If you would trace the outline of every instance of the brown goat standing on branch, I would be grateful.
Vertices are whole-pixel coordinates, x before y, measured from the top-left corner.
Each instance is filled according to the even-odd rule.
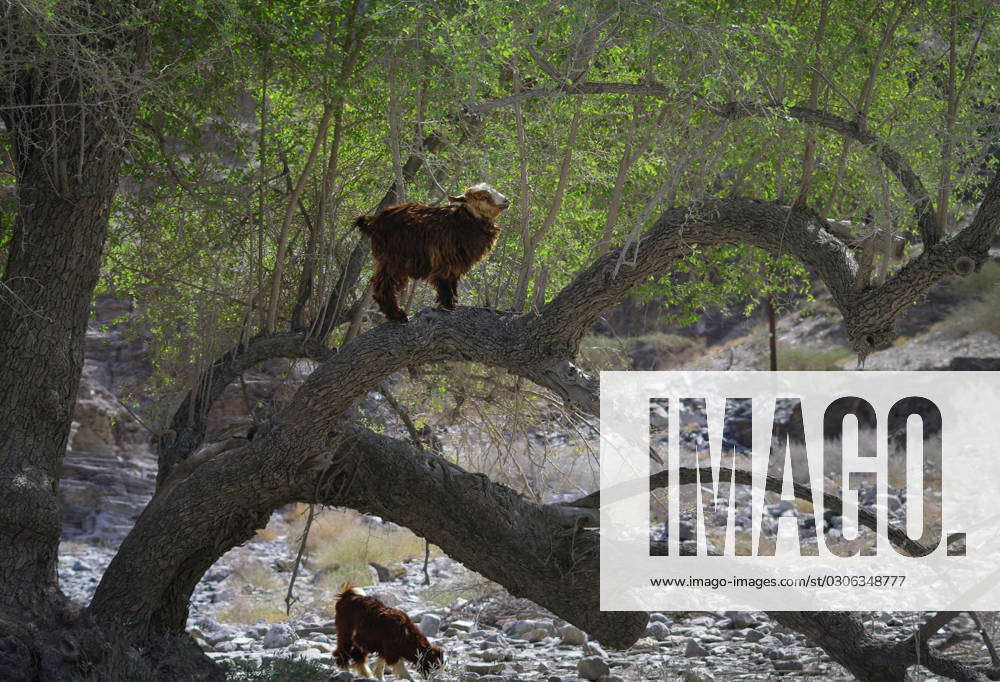
[[[467,189],[463,196],[449,197],[450,205],[434,207],[416,203],[388,207],[376,216],[359,216],[354,223],[363,233],[370,236],[372,252],[376,267],[372,281],[374,298],[385,317],[391,321],[406,322],[406,314],[399,306],[397,297],[410,279],[427,280],[436,288],[438,305],[448,309],[455,309],[458,281],[491,249],[500,231],[494,221],[509,204],[508,199],[484,182]]]

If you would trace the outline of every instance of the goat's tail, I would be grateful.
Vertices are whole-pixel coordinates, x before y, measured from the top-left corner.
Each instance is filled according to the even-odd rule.
[[[362,588],[353,585],[349,582],[345,582],[340,586],[339,591],[338,600],[343,598],[351,594],[358,596],[366,596],[366,594]]]
[[[359,215],[354,222],[355,227],[364,234],[370,236],[374,231],[373,227],[374,217],[366,215]]]

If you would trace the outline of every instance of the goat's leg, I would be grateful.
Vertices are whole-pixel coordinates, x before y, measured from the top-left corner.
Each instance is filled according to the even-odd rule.
[[[357,671],[359,677],[371,678],[373,674],[367,663],[367,654],[362,654],[362,657],[356,662],[354,667]]]
[[[385,317],[389,320],[395,322],[407,322],[406,313],[399,307],[397,294],[405,285],[408,278],[399,276],[395,273],[391,272],[380,263],[372,280],[373,297]]]
[[[354,629],[351,620],[341,613],[337,613],[335,619],[337,645],[333,654],[334,663],[341,669],[348,669],[354,667],[356,649],[353,642],[354,634]]]
[[[458,279],[453,277],[437,277],[431,281],[437,292],[437,303],[442,307],[449,310],[453,310],[456,306],[457,286]]]
[[[392,671],[398,679],[404,679],[412,681],[410,682],[415,682],[413,677],[409,673],[402,658],[395,663],[391,665]]]
[[[386,663],[385,659],[380,655],[376,660],[374,667],[374,676],[381,682],[384,678],[384,674]]]

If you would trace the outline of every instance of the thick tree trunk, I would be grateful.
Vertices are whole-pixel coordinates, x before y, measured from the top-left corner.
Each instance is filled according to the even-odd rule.
[[[133,4],[97,1],[60,6],[58,12],[44,13],[29,5],[7,3],[1,13],[4,29],[0,34],[0,116],[12,146],[19,206],[0,283],[0,470],[0,680],[74,680],[85,668],[98,675],[123,637],[97,629],[65,600],[57,585],[57,556],[60,534],[57,489],[83,362],[83,342],[120,165],[139,97],[138,77],[147,61],[148,42]]]
[[[26,35],[23,42],[5,44],[12,80],[0,94],[0,114],[13,142],[19,202],[8,259],[0,285],[0,455],[0,607],[31,610],[35,602],[56,592],[56,557],[60,528],[56,499],[59,472],[68,436],[83,359],[83,343],[92,292],[98,275],[111,201],[115,192],[123,142],[133,115],[139,92],[128,79],[106,86],[118,95],[114,104],[89,104],[84,93],[94,85],[82,83],[74,71],[75,38],[40,55],[32,55],[33,34],[43,29],[14,5],[6,10],[5,19]],[[120,65],[110,73],[129,77],[146,59],[143,37],[129,48],[131,64],[123,72]],[[87,17],[97,33],[126,18],[108,7]]]
[[[82,347],[92,291],[96,282],[117,163],[86,168],[87,187],[78,187],[67,197],[51,184],[53,166],[26,150],[20,156],[19,188],[20,204],[10,255],[1,285],[4,304],[0,306],[0,424],[0,604],[25,599],[33,599],[56,588],[56,553],[60,529],[56,499],[59,471],[68,436],[83,359]]]

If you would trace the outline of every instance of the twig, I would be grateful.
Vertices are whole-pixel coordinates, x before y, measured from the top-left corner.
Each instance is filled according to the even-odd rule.
[[[293,595],[294,585],[297,579],[312,523],[316,514],[316,505],[310,503],[307,517],[294,563],[285,598],[286,610],[286,616],[290,616],[290,610],[293,604],[297,602],[298,598]]]
[[[977,627],[983,639],[991,658],[991,665],[995,668],[1000,667],[1000,657],[990,636],[977,612],[971,610],[969,613]]]
[[[398,417],[405,427],[415,448],[422,452],[427,453],[420,439],[419,433],[409,415],[399,402],[395,398],[384,383],[378,387],[379,394],[383,396],[387,403]],[[428,568],[430,553],[430,542],[425,538],[425,545],[423,569],[424,580],[422,585],[431,585]]]
[[[430,579],[428,568],[430,555],[430,546],[429,541],[425,539],[425,548],[423,568],[423,572],[424,578],[423,585],[428,586],[431,584]],[[984,635],[985,638],[985,632]]]

